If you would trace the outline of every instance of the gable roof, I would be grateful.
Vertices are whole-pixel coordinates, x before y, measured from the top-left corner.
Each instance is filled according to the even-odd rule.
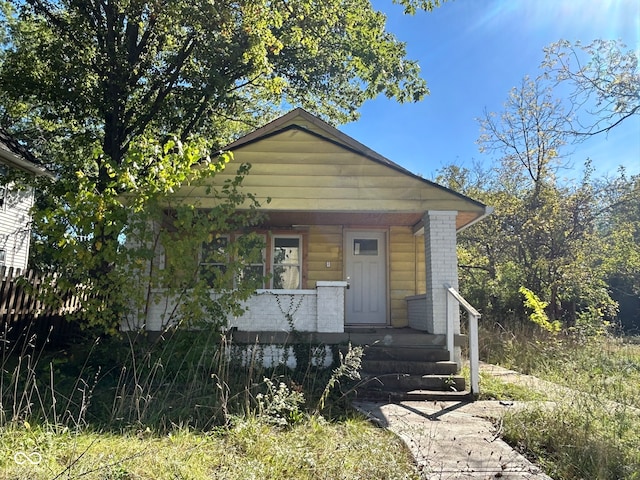
[[[41,165],[33,155],[14,138],[5,131],[4,129],[0,128],[0,162],[10,167],[33,174],[37,176],[46,176],[53,179],[54,175]]]
[[[465,199],[480,206],[485,207],[482,203],[424,178],[403,167],[378,153],[332,126],[318,117],[313,115],[302,108],[298,107],[293,110],[229,144],[223,150],[232,151],[292,129],[298,129],[338,145],[397,171],[419,180],[433,187],[441,189]]]
[[[224,149],[239,153],[239,157],[246,158],[245,150],[260,150],[258,143],[271,141],[276,142],[287,136],[292,142],[297,131],[297,138],[304,136],[315,139],[318,149],[322,148],[317,142],[326,142],[390,170],[388,175],[391,183],[391,177],[403,176],[407,178],[406,192],[413,191],[413,198],[429,199],[432,203],[431,209],[451,209],[459,211],[458,227],[463,228],[473,223],[492,211],[492,209],[477,201],[415,174],[396,163],[383,156],[301,108],[297,108],[230,144]],[[448,201],[433,202],[434,196],[450,199]],[[333,170],[331,165],[327,165],[326,174],[330,175]],[[416,185],[423,185],[417,194]],[[409,197],[405,194],[400,197],[405,200]],[[305,159],[311,155],[306,151]],[[251,173],[246,180],[251,181]],[[250,158],[256,158],[254,153]],[[307,144],[311,141],[306,139]],[[383,182],[382,188],[386,187]]]
[[[251,164],[251,169],[239,188],[260,202],[260,210],[266,212],[271,226],[323,224],[341,224],[355,226],[383,226],[400,225],[413,226],[416,232],[420,231],[423,217],[426,211],[455,211],[457,228],[461,229],[480,219],[490,212],[490,208],[466,196],[418,176],[367,147],[302,109],[298,108],[229,144],[225,149],[234,153],[234,160],[203,185],[192,185],[175,193],[178,198],[197,198],[201,208],[211,208],[220,202],[207,193],[212,187],[233,181],[241,164]]]
[[[332,126],[318,117],[313,115],[302,108],[298,107],[284,115],[274,120],[228,145],[224,150],[232,150],[266,137],[286,127],[295,125],[296,127],[303,128],[304,122],[311,124],[311,128],[307,128],[312,131],[347,148],[393,168],[411,175],[415,175],[413,173],[390,160]]]

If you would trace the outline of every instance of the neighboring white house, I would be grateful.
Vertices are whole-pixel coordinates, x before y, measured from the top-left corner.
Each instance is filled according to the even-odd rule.
[[[32,187],[19,187],[13,182],[6,182],[6,175],[11,170],[19,170],[37,176],[45,176],[53,178],[52,174],[38,164],[33,156],[4,130],[0,129],[0,266],[22,270],[26,269],[28,260],[31,234],[31,218],[30,211],[34,201],[34,192]]]

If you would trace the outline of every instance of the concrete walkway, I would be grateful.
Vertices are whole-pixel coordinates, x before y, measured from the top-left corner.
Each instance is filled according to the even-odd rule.
[[[402,402],[397,404],[359,401],[354,403],[355,407],[381,426],[390,430],[400,437],[410,449],[418,464],[423,479],[432,480],[469,479],[515,479],[550,480],[540,469],[500,439],[500,433],[495,426],[508,410],[525,406],[526,402],[479,401],[474,403],[452,402]],[[500,376],[503,381],[524,380],[519,374],[486,364],[480,370]],[[534,377],[528,377],[527,382],[535,383]]]

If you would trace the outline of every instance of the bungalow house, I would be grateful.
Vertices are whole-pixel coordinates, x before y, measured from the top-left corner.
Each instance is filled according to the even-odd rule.
[[[34,201],[34,192],[32,187],[20,186],[13,182],[6,181],[6,177],[10,170],[15,170],[32,175],[53,178],[52,174],[38,164],[34,157],[14,139],[0,128],[0,267],[12,268],[22,270],[26,269],[28,260],[31,234],[31,218],[30,211]]]
[[[254,267],[271,274],[269,282],[248,301],[244,315],[228,320],[236,338],[252,342],[258,338],[274,342],[291,329],[287,313],[297,332],[309,333],[321,342],[334,343],[346,340],[361,343],[396,344],[437,343],[448,352],[445,360],[454,360],[454,334],[460,333],[459,306],[451,307],[451,297],[458,286],[456,246],[456,233],[490,213],[489,207],[414,174],[370,149],[302,109],[298,108],[228,145],[235,159],[212,180],[218,184],[234,177],[237,168],[234,164],[249,163],[253,167],[242,183],[243,190],[253,193],[262,205],[267,220],[257,232],[264,237],[266,248],[262,263]],[[164,329],[161,305],[151,312],[143,322],[146,330],[157,331]],[[187,193],[206,209],[208,200],[203,190],[190,188]]]

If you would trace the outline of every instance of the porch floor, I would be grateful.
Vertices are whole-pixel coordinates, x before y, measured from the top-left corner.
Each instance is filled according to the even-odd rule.
[[[446,336],[442,334],[434,334],[406,327],[401,328],[387,327],[378,328],[372,327],[346,327],[345,332],[337,333],[305,332],[270,331],[244,331],[234,330],[229,333],[233,342],[241,344],[288,344],[298,342],[331,345],[349,344],[366,346],[377,345],[382,346],[405,347],[418,346],[423,347],[446,348]],[[455,335],[455,346],[463,346],[466,342],[466,335]]]

